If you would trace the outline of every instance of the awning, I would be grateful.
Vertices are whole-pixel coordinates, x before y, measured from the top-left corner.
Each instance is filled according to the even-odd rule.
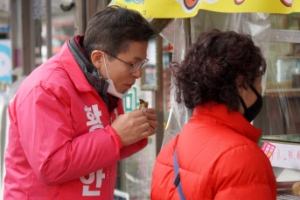
[[[117,5],[139,11],[145,18],[184,18],[193,17],[197,14],[200,9],[217,12],[229,13],[250,12],[275,13],[280,14],[284,14],[295,13],[300,12],[300,0],[112,0],[110,5]]]

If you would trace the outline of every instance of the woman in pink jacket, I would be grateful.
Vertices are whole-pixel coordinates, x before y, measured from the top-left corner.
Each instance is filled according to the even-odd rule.
[[[224,32],[217,30],[200,33],[196,42],[191,46],[184,59],[180,64],[174,62],[171,66],[176,87],[175,98],[178,103],[183,102],[187,108],[193,109],[193,114],[188,123],[184,125],[180,134],[168,142],[161,150],[154,166],[151,193],[151,200],[235,200],[276,200],[276,183],[272,168],[267,157],[257,144],[262,132],[250,123],[260,111],[262,104],[262,90],[261,81],[266,69],[266,63],[259,49],[249,36],[230,31]]]
[[[109,200],[113,199],[113,194],[116,178],[117,162],[139,151],[147,145],[147,137],[155,133],[157,125],[155,110],[150,108],[145,111],[137,110],[123,114],[122,99],[126,93],[141,75],[141,68],[146,62],[148,40],[153,38],[156,34],[147,21],[137,12],[123,8],[113,7],[108,8],[95,14],[90,20],[85,35],[80,35],[73,37],[63,45],[61,51],[33,71],[23,82],[9,106],[8,110],[10,119],[9,140],[5,158],[6,172],[4,184],[4,200]]]

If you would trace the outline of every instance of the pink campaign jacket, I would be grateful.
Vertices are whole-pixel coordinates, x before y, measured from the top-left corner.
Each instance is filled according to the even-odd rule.
[[[123,108],[120,100],[119,107],[111,113],[94,88],[89,84],[65,43],[60,52],[54,56],[50,60],[33,71],[22,84],[8,109],[10,120],[9,141],[5,157],[6,173],[4,185],[4,200],[108,200],[113,199],[113,195],[118,161],[131,155],[145,147],[147,143],[147,138],[129,146],[122,146],[122,142],[116,132],[110,125],[118,115],[123,114]]]

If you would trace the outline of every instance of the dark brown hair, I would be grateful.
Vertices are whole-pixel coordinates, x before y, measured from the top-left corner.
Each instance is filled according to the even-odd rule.
[[[83,47],[88,56],[90,56],[92,51],[97,49],[105,51],[115,56],[122,52],[126,52],[129,42],[135,41],[140,42],[147,42],[156,36],[156,33],[154,29],[152,29],[149,23],[139,12],[116,6],[112,6],[105,9],[94,14],[89,21],[85,34],[83,43]]]
[[[175,99],[179,104],[183,101],[187,108],[192,108],[210,102],[214,102],[226,104],[229,108],[229,109],[238,110],[239,106],[238,90],[236,83],[236,79],[240,74],[244,79],[242,86],[244,87],[252,85],[254,80],[264,74],[266,69],[266,62],[262,55],[260,48],[256,46],[250,36],[243,34],[239,34],[233,31],[220,32],[222,31],[216,29],[209,31],[200,33],[196,41],[188,50],[184,59],[180,64],[177,62],[172,62],[170,66],[176,87],[175,92]]]

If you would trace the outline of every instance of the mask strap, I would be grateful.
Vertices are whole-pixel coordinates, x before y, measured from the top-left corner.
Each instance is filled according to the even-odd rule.
[[[261,96],[260,95],[257,90],[253,87],[253,85],[248,86],[250,87],[252,91],[256,94],[257,97]],[[245,111],[247,109],[246,105],[243,99],[242,100],[242,96],[241,98],[239,95],[240,101],[241,102],[244,109]]]
[[[105,57],[104,56],[104,52],[102,51],[101,50],[104,61],[104,63],[106,71],[108,78],[109,80],[110,78],[107,67]]]
[[[256,89],[251,85],[250,86],[250,87],[254,93],[255,93],[257,97],[260,95]]]
[[[241,99],[243,98],[239,96],[240,100],[241,103],[244,109],[245,112],[247,108],[245,103],[243,99]]]

